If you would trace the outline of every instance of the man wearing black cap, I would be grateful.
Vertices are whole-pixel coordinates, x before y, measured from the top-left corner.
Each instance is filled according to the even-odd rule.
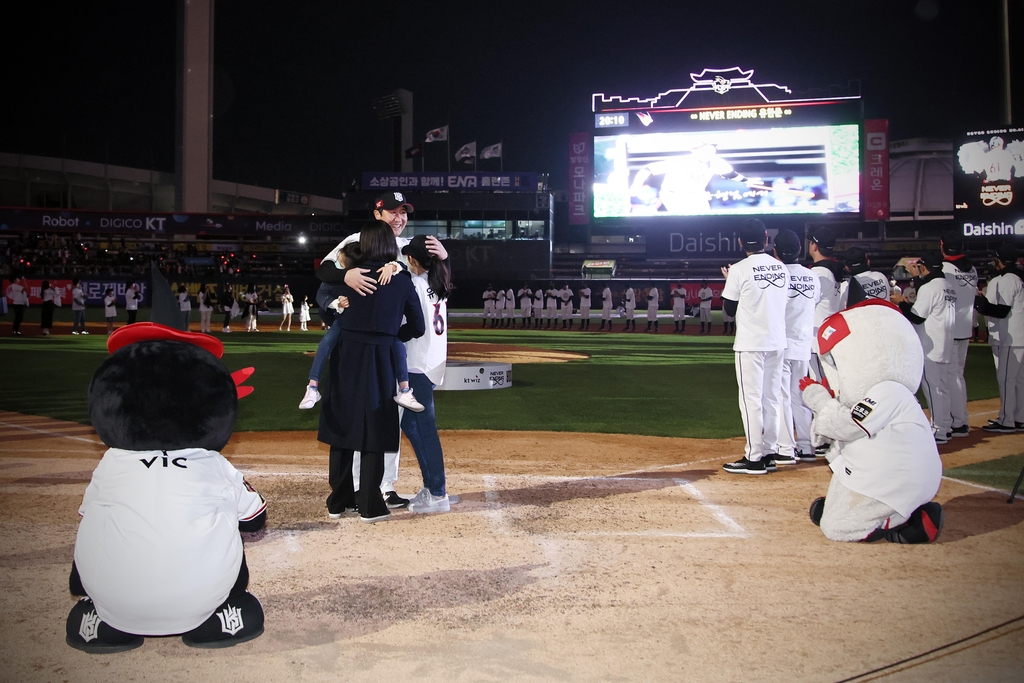
[[[870,269],[870,260],[863,248],[853,246],[842,254],[846,270],[852,279],[856,279],[865,295],[870,298],[889,300],[891,295],[891,286],[888,279],[882,273]],[[840,299],[839,310],[845,309],[849,305],[849,281],[844,281],[840,286]]]
[[[966,385],[964,371],[969,343],[973,333],[974,302],[978,287],[978,275],[975,266],[963,251],[963,237],[958,231],[947,231],[941,236],[940,245],[944,260],[942,268],[948,285],[956,292],[956,320],[954,326],[954,355],[950,370],[949,384],[951,399],[952,426],[951,432],[954,437],[965,437],[969,434]]]
[[[826,226],[817,228],[810,236],[808,252],[813,261],[811,271],[819,278],[820,290],[820,300],[815,309],[813,338],[816,339],[817,332],[824,319],[840,310],[840,287],[843,277],[843,265],[833,256],[836,239],[834,231]],[[813,354],[811,368],[812,374],[819,382],[824,375],[817,359],[816,340],[812,348]]]
[[[799,382],[808,375],[808,365],[811,355],[814,312],[820,297],[820,284],[818,278],[806,267],[798,263],[801,250],[800,238],[791,230],[780,230],[774,241],[774,256],[784,264],[788,272],[788,281],[786,315],[786,329],[787,343],[782,370],[780,405],[781,418],[777,464],[793,464],[799,461],[815,461],[810,432],[812,417],[810,409],[804,403]]]
[[[787,347],[786,318],[788,274],[784,265],[764,252],[767,242],[767,232],[763,223],[756,219],[747,219],[739,230],[739,242],[747,257],[722,271],[727,280],[722,292],[723,310],[736,318],[736,334],[733,346],[740,402],[740,411],[746,437],[744,457],[738,461],[722,465],[726,472],[761,475],[775,469],[774,458],[777,454],[779,438],[781,381],[784,353]]]
[[[912,305],[900,295],[893,295],[891,300],[898,305],[905,315],[914,325],[921,340],[924,353],[924,372],[921,386],[926,396],[936,443],[940,445],[947,443],[951,435],[950,391],[948,382],[954,349],[953,336],[956,312],[956,293],[947,283],[943,271],[943,258],[940,252],[928,252],[919,260],[906,265],[908,272],[915,277],[918,298]]]
[[[1024,429],[1024,401],[1017,401],[1017,395],[1024,396],[1024,320],[1024,286],[1020,272],[1016,267],[1019,252],[1014,244],[1006,243],[998,248],[993,264],[997,273],[989,280],[985,296],[976,295],[975,306],[979,312],[987,318],[989,340],[992,350],[1001,402],[998,420],[983,427],[985,431],[996,433],[1011,433]]]
[[[336,282],[339,274],[343,274],[343,282],[363,296],[374,292],[377,286],[377,279],[368,276],[370,270],[361,268],[342,269],[338,254],[344,245],[359,240],[359,233],[354,233],[343,239],[324,259],[315,273],[322,282]],[[390,225],[395,235],[399,251],[411,241],[400,236],[408,221],[408,214],[414,212],[414,207],[407,201],[402,191],[383,192],[374,199],[373,217]],[[399,453],[385,453],[385,472],[381,485],[388,507],[393,509],[407,507],[408,500],[399,496],[393,487],[398,477]],[[426,236],[426,249],[443,262],[448,259],[448,253],[440,241],[434,236]],[[353,457],[353,480],[358,482],[360,457]],[[405,256],[400,254],[398,259],[405,264]]]

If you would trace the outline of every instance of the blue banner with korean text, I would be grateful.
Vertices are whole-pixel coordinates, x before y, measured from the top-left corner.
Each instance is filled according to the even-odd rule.
[[[542,190],[538,185],[538,176],[537,172],[511,173],[469,172],[445,173],[375,173],[369,172],[363,174],[362,190],[370,192],[377,190],[400,189],[411,191],[449,191],[454,190],[488,192],[497,191],[522,192],[537,192]]]

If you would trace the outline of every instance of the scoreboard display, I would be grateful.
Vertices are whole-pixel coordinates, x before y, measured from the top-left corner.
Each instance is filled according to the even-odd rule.
[[[795,97],[787,87],[754,79],[752,69],[708,69],[691,75],[692,84],[647,98],[594,95],[593,180],[593,218],[783,214],[858,214],[861,210],[861,106],[859,94],[813,98]]]

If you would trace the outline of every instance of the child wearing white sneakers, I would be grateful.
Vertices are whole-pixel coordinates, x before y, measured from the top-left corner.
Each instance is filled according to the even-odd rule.
[[[334,286],[323,283],[317,295],[317,299],[323,321],[328,325],[328,329],[318,345],[310,373],[305,393],[299,405],[299,409],[311,409],[321,398],[318,388],[319,377],[330,353],[337,344],[340,336],[340,326],[336,325],[337,319],[349,305],[348,298],[344,296],[334,296]],[[425,408],[415,397],[409,385],[409,376],[405,344],[396,338],[392,348],[395,375],[399,383],[399,390],[394,399],[398,405],[414,412],[422,412]],[[360,252],[358,241],[344,246],[338,256],[345,267],[349,268],[358,265]],[[402,269],[402,265],[397,262],[392,262],[379,269],[378,282],[383,285],[390,281],[391,277]]]

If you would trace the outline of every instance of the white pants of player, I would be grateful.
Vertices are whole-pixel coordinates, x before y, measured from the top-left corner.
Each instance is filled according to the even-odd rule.
[[[875,530],[881,528],[892,528],[905,523],[907,519],[881,501],[855,492],[843,485],[837,476],[833,476],[826,496],[820,527],[824,535],[830,540],[842,542],[857,542],[864,539]]]
[[[810,429],[812,418],[812,413],[803,402],[799,382],[808,373],[808,361],[785,359],[782,366],[780,404],[780,424],[778,442],[778,454],[793,456],[797,450],[806,454],[813,453],[810,438]]]
[[[673,321],[677,322],[685,320],[685,303],[680,303],[678,304],[674,304],[672,309]]]
[[[647,318],[648,322],[656,321],[658,318],[658,308],[654,306],[649,306],[647,310]]]
[[[490,300],[484,302],[484,306],[483,313],[485,319],[494,317],[494,302]]]
[[[711,323],[711,310],[710,306],[708,307],[701,306],[699,309],[700,315],[700,323]]]
[[[573,307],[571,302],[561,302],[561,311],[560,316],[563,321],[566,321],[572,319]]]
[[[1014,426],[1017,416],[1023,412],[1018,404],[1018,385],[1024,382],[1022,375],[1022,367],[1024,367],[1024,347],[1013,347],[1006,345],[993,345],[992,349],[1001,403],[998,419],[999,425]]]
[[[603,321],[610,321],[611,317],[611,304],[605,304],[602,309],[601,317]]]
[[[968,424],[967,392],[964,372],[970,339],[954,340],[954,359],[951,367],[950,380],[951,423],[953,427],[960,427]]]
[[[936,434],[944,438],[951,430],[950,392],[949,385],[952,363],[942,363],[930,360],[926,357],[924,361],[924,373],[922,378],[921,387],[925,394],[931,416],[931,421]]]
[[[625,309],[626,319],[629,320],[633,320],[634,318],[634,314],[635,308],[631,308],[627,306]]]
[[[557,303],[554,299],[548,303],[546,311],[548,318],[554,320],[557,318]]]
[[[522,299],[520,303],[521,313],[524,318],[528,318],[532,317],[532,300],[528,299]]]
[[[777,453],[779,438],[781,384],[784,350],[772,351],[737,351],[734,356],[739,393],[739,405],[746,438],[745,456],[748,460],[757,461],[767,454]]]

